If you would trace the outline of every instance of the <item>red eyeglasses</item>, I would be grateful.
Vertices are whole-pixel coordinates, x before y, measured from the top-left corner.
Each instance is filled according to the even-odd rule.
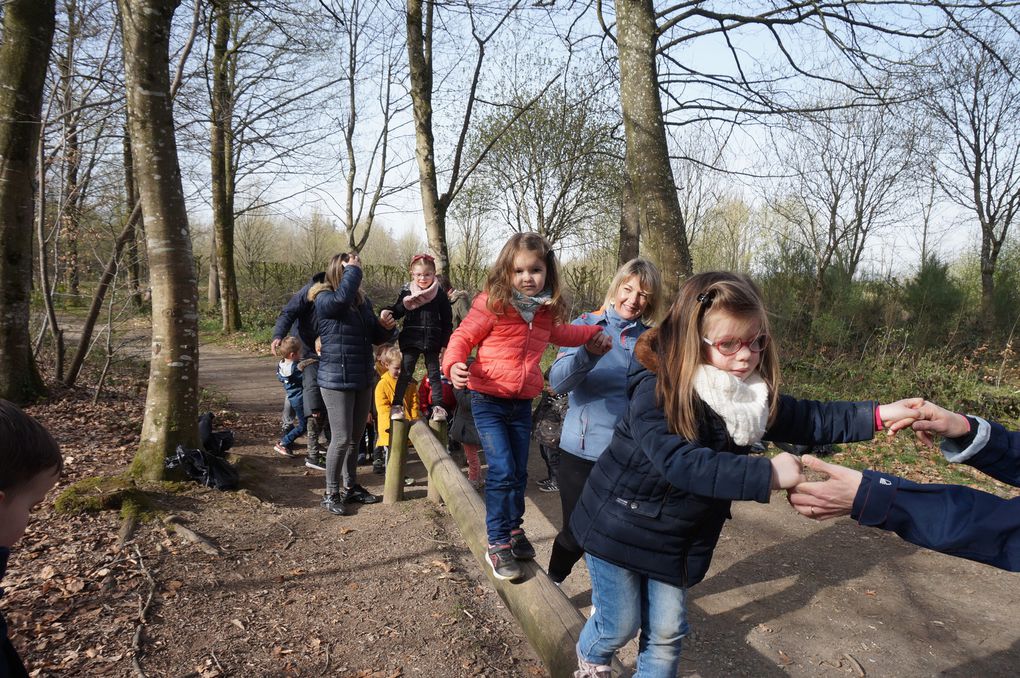
[[[745,346],[752,352],[757,353],[761,352],[767,346],[768,340],[768,335],[761,334],[748,341],[744,341],[738,338],[732,337],[727,337],[713,342],[707,338],[703,337],[703,341],[714,348],[721,354],[728,357],[737,353]]]

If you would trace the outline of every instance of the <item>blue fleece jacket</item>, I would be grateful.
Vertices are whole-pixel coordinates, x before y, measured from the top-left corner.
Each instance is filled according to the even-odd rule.
[[[562,349],[550,370],[549,380],[551,388],[558,393],[569,392],[569,403],[560,438],[560,448],[576,456],[592,461],[597,460],[610,443],[615,426],[628,408],[627,376],[637,338],[649,328],[639,320],[630,321],[622,319],[611,306],[597,312],[583,314],[571,323],[577,325],[600,325],[613,341],[612,349],[602,356],[593,356],[582,346]]]

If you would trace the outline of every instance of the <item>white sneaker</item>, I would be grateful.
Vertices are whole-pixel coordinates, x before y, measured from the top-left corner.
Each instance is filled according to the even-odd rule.
[[[436,405],[432,411],[431,417],[432,421],[446,421],[448,417],[448,413],[442,406]]]
[[[404,412],[402,406],[396,406],[391,409],[391,414],[390,416],[391,420],[404,420],[405,418]]]
[[[611,667],[606,665],[598,665],[586,661],[578,656],[578,670],[573,673],[574,678],[612,678]]]

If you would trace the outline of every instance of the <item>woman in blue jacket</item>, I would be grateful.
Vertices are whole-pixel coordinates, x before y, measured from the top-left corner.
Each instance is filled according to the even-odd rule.
[[[802,483],[789,492],[790,503],[803,515],[820,520],[849,514],[862,525],[893,531],[906,541],[928,549],[984,563],[1013,572],[1020,572],[1020,498],[1007,499],[969,487],[945,484],[920,484],[889,474],[868,470],[862,472],[804,456],[804,466],[830,475],[826,481]],[[948,462],[967,464],[1005,483],[1020,488],[1020,433],[1007,431],[1001,424],[951,412],[932,403],[918,399],[918,418],[911,425],[925,444],[932,445],[931,433],[945,436],[940,447]],[[905,421],[890,428],[902,428],[912,422]]]
[[[648,260],[635,258],[622,265],[611,282],[602,308],[598,312],[582,314],[573,324],[586,325],[599,324],[603,329],[594,345],[561,349],[549,373],[550,388],[557,393],[569,392],[568,407],[560,437],[560,458],[557,475],[562,509],[562,525],[553,545],[547,574],[556,582],[562,582],[583,554],[569,530],[570,517],[593,466],[612,438],[613,429],[627,407],[626,378],[635,343],[658,316],[661,303],[661,277],[656,267]]]
[[[344,504],[348,502],[373,503],[379,500],[356,482],[356,447],[364,432],[371,403],[375,361],[372,345],[389,342],[395,338],[394,321],[377,319],[369,299],[361,291],[363,275],[359,254],[355,253],[342,253],[333,256],[326,270],[325,281],[310,288],[308,296],[314,303],[321,349],[318,373],[318,382],[333,434],[326,457],[326,487],[322,502],[327,511],[336,515],[345,515]]]

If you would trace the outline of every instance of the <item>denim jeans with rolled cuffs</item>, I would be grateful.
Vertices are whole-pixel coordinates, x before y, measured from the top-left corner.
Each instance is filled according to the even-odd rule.
[[[486,451],[488,467],[485,488],[486,525],[488,544],[509,544],[511,531],[521,526],[525,507],[524,499],[527,480],[527,467],[531,429],[531,401],[501,398],[475,392],[472,395],[471,407],[482,448]]]
[[[595,664],[609,665],[615,651],[624,645],[640,631],[639,650],[634,678],[675,678],[678,672],[682,640],[688,633],[686,602],[687,589],[658,581],[600,559],[587,553],[585,557],[591,579],[593,612],[580,633],[577,651],[581,658]]]

